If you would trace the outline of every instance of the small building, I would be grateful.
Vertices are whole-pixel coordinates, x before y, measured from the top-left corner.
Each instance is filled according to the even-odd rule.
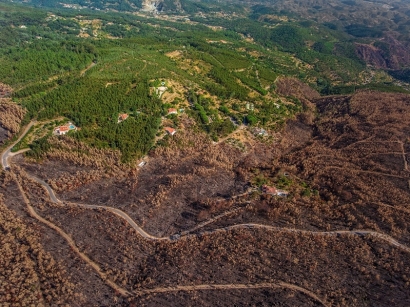
[[[254,104],[252,103],[247,102],[246,105],[246,109],[249,110],[254,111]]]
[[[176,114],[178,114],[178,111],[174,108],[169,108],[168,111],[167,115]]]
[[[277,195],[278,190],[274,187],[266,185],[263,185],[262,188],[262,192],[266,194],[275,195]]]
[[[121,114],[120,114],[118,118],[118,123],[119,123],[125,120],[129,117],[129,115],[125,113]]]
[[[169,135],[173,136],[176,132],[177,131],[173,128],[169,127],[165,127],[164,129]]]
[[[264,129],[262,127],[258,133],[258,135],[265,136],[267,135],[267,131]]]
[[[54,134],[59,135],[64,135],[70,131],[69,127],[66,125],[62,126],[60,126],[55,128],[54,130]]]
[[[142,166],[146,165],[147,162],[145,161],[143,161],[138,164],[139,167],[144,167]]]
[[[163,94],[168,88],[166,86],[162,86],[157,88],[154,90],[160,99]]]
[[[254,128],[253,131],[254,135],[258,136],[262,136],[263,137],[268,135],[267,131],[265,129],[261,128]]]
[[[289,192],[282,190],[277,189],[276,187],[265,185],[263,185],[262,188],[262,192],[266,194],[278,196],[283,197],[287,197],[289,193]]]
[[[54,134],[57,135],[64,135],[70,131],[71,130],[77,130],[77,127],[73,124],[70,122],[69,122],[65,125],[59,126],[54,129]]]
[[[58,134],[61,135],[62,135],[66,134],[69,130],[70,129],[66,126],[60,126],[58,130]]]

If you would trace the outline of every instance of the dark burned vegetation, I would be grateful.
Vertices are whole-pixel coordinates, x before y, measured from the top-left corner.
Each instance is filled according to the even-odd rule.
[[[130,291],[144,291],[151,288],[153,293],[141,292],[128,303],[146,305],[182,303],[189,299],[204,305],[236,297],[238,289],[223,289],[168,293],[168,287],[219,284],[223,285],[273,283],[287,283],[307,289],[332,306],[369,306],[376,301],[383,305],[394,303],[399,306],[409,305],[408,289],[409,285],[408,253],[385,239],[369,234],[358,235],[355,231],[368,230],[386,234],[404,245],[410,246],[408,230],[410,219],[407,155],[409,147],[409,95],[365,91],[349,96],[319,97],[308,89],[291,82],[278,86],[285,94],[287,86],[298,87],[297,96],[304,106],[305,112],[287,123],[279,138],[273,143],[258,143],[249,138],[244,152],[226,143],[213,144],[205,134],[188,132],[194,129],[186,123],[187,129],[150,153],[147,165],[138,170],[114,162],[110,168],[100,161],[119,159],[119,154],[97,149],[90,155],[86,146],[74,154],[68,153],[73,144],[62,139],[59,146],[40,165],[15,159],[25,170],[42,178],[47,178],[65,204],[59,205],[52,204],[43,188],[28,179],[25,189],[31,203],[40,214],[60,227],[73,238],[80,249],[98,263],[110,279]],[[243,291],[242,304],[268,302],[273,296],[277,301],[315,306],[321,304],[305,292],[273,287]],[[181,239],[169,242],[145,239],[123,219],[107,211],[77,208],[74,203],[97,204],[118,208],[133,218],[136,223],[149,233],[160,237],[182,233]],[[289,190],[290,196],[285,198],[264,194],[252,186],[260,181]],[[245,223],[260,224],[261,228],[241,226],[226,231],[222,228]],[[320,233],[334,230],[353,231],[349,233]],[[265,229],[262,225],[274,225],[277,229]],[[307,231],[302,233],[289,231],[291,229]],[[60,162],[63,156],[70,164]],[[317,118],[311,115],[317,109]]]
[[[301,174],[306,178],[312,178],[314,183],[321,184],[321,190],[331,189],[332,194],[341,195],[340,190],[353,193],[354,200],[379,202],[403,208],[409,203],[408,181],[409,177],[407,155],[406,148],[410,131],[409,127],[410,119],[407,115],[410,107],[408,95],[385,94],[372,92],[360,92],[352,97],[330,98],[325,98],[318,101],[318,108],[321,115],[316,126],[316,136],[313,142],[291,157],[292,164],[297,166]]]
[[[20,125],[24,117],[26,110],[19,105],[13,103],[10,97],[13,91],[11,87],[5,84],[0,83],[0,145],[4,143],[8,139],[17,132],[19,131]]]
[[[71,301],[74,287],[61,263],[56,262],[51,254],[45,251],[41,243],[39,230],[29,225],[5,205],[3,197],[0,197],[0,237],[1,245],[0,249],[1,257],[0,263],[1,267],[0,278],[0,304],[6,306],[28,305],[35,304],[49,305],[54,304],[64,304]]]
[[[319,94],[346,93],[365,88],[406,92],[407,68],[409,61],[407,24],[400,9],[408,5],[395,3],[391,8],[362,1],[339,1],[337,7],[325,1],[276,1],[271,8],[260,4],[246,10],[238,5],[222,14],[217,2],[197,4],[168,0],[157,6],[174,10],[171,17],[91,11],[49,11],[2,3],[0,41],[5,42],[0,48],[1,79],[16,89],[0,83],[0,144],[18,132],[22,123],[34,118],[38,121],[14,150],[31,147],[26,155],[9,156],[10,167],[0,173],[0,305],[141,306],[223,306],[227,305],[340,306],[410,306],[410,207],[409,163],[410,139],[410,95],[360,91],[352,95],[323,97]],[[139,1],[122,1],[121,7],[97,5],[93,8],[124,11],[139,7]],[[71,121],[77,129],[60,136],[53,128]],[[315,21],[300,19],[292,11],[307,18],[315,14]],[[181,7],[188,16],[178,16]],[[368,9],[357,10],[357,2]]]
[[[141,238],[125,221],[104,211],[94,210],[86,210],[66,205],[45,205],[35,201],[45,195],[32,184],[28,184],[25,191],[30,191],[30,201],[44,217],[61,227],[72,236],[81,250],[93,256],[93,260],[99,264],[113,281],[131,290],[154,289],[154,294],[143,294],[130,300],[135,303],[150,305],[165,298],[160,289],[176,285],[191,286],[207,284],[218,284],[229,285],[242,284],[277,283],[284,282],[306,288],[333,305],[362,306],[366,301],[395,302],[400,306],[407,304],[406,290],[408,283],[408,254],[387,244],[383,241],[370,236],[362,238],[354,235],[322,235],[293,233],[263,229],[236,229],[192,236],[173,242],[160,241],[156,242]],[[284,290],[289,296],[282,297],[274,287],[263,291],[245,291],[250,295],[242,296],[242,304],[252,303],[256,300],[269,300],[271,292],[279,300],[287,298],[287,302],[303,303],[309,306],[320,306],[316,300],[303,293]],[[234,295],[235,291],[227,289],[187,294],[200,302],[218,299],[226,303],[227,295]],[[168,305],[184,301],[180,294],[166,294],[169,301]],[[397,279],[392,288],[389,279],[393,277]],[[253,297],[254,293],[258,293],[258,298]],[[157,287],[159,294],[155,294]]]

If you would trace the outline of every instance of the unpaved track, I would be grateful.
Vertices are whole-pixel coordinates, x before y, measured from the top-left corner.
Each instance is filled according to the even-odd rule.
[[[94,205],[78,204],[69,202],[71,203],[67,203],[74,206],[90,209],[101,209],[109,211],[113,213],[127,221],[132,228],[140,234],[143,238],[153,240],[171,240],[170,237],[157,237],[150,234],[146,232],[137,224],[135,222],[129,215],[124,212],[118,209],[110,207]]]
[[[362,236],[369,235],[380,239],[405,251],[410,253],[410,248],[405,245],[400,243],[389,235],[370,230],[346,230],[324,231],[310,231],[298,229],[278,227],[261,224],[249,223],[238,224],[222,228],[201,232],[194,234],[193,232],[202,228],[220,218],[234,212],[234,210],[228,211],[207,221],[203,222],[189,231],[167,237],[156,237],[146,232],[127,214],[119,209],[106,206],[80,204],[74,203],[67,203],[70,205],[91,209],[101,209],[109,211],[126,220],[132,228],[144,238],[152,240],[162,240],[173,241],[188,237],[214,233],[219,232],[224,232],[236,229],[261,229],[279,232],[287,232],[318,236],[341,235],[351,235]],[[34,176],[28,175],[31,178],[45,187],[47,191],[52,190],[48,184]]]
[[[95,61],[94,63],[93,61],[91,64],[80,72],[80,75],[81,77],[85,75],[86,72],[96,65]]]
[[[404,146],[404,143],[402,142],[400,142],[401,148],[401,152],[403,159],[404,166],[404,170],[409,171],[408,166],[407,157],[406,159],[406,154]]]
[[[407,213],[408,214],[410,214],[410,210],[409,209],[397,207],[383,203],[379,202],[378,203],[374,202],[372,203],[370,203],[381,207],[391,208],[390,209],[396,210]]]
[[[80,251],[71,237],[60,228],[40,216],[37,213],[31,205],[16,175],[12,173],[25,202],[29,213],[32,217],[45,224],[59,233],[67,242],[74,252],[75,252],[89,265],[93,268],[106,283],[123,296],[138,296],[146,294],[150,294],[185,291],[216,290],[252,289],[271,288],[284,288],[303,293],[312,299],[320,303],[324,306],[329,306],[331,305],[324,301],[311,291],[302,287],[280,281],[276,283],[264,283],[242,284],[213,284],[191,285],[186,286],[178,285],[171,287],[160,287],[149,289],[139,289],[131,292],[123,288],[110,280],[97,264],[91,260],[88,256]],[[123,218],[139,233],[145,238],[157,240],[170,240],[170,238],[161,238],[155,237],[147,233],[141,228],[126,214],[120,210],[113,208],[101,206],[85,205],[77,205],[77,206],[95,209],[103,209],[108,210],[118,215]],[[47,185],[43,180],[35,180],[33,176],[29,176],[38,183]],[[50,187],[45,187],[47,192],[52,188]]]
[[[24,172],[26,176],[38,183],[43,187],[44,187],[49,195],[50,198],[53,203],[61,203],[61,202],[56,196],[53,189],[52,189],[50,185],[49,185],[44,181],[36,177],[30,175],[25,172]]]
[[[32,126],[37,122],[35,121],[31,121],[26,127],[23,131],[18,139],[12,144],[4,150],[1,157],[1,161],[3,169],[5,169],[5,170],[9,168],[8,159],[11,156],[13,156],[17,154],[18,153],[12,153],[11,150],[27,133]]]
[[[390,174],[379,172],[362,170],[354,169],[351,168],[347,170],[358,173],[363,173],[375,175],[380,176],[384,176],[396,178],[403,179],[408,179],[408,177],[399,176],[399,175]],[[323,168],[323,170],[328,169],[336,169],[345,170],[347,169],[343,167],[333,166],[327,166]]]
[[[139,290],[135,293],[142,294],[151,294],[169,292],[187,291],[210,290],[224,290],[247,289],[275,288],[281,288],[290,289],[299,292],[303,293],[314,300],[321,303],[324,306],[329,306],[331,305],[321,299],[314,293],[304,288],[291,284],[283,282],[279,282],[275,283],[267,283],[245,284],[209,284],[186,286],[179,286],[158,288]]]
[[[83,260],[94,269],[105,282],[115,290],[119,292],[120,294],[125,296],[130,295],[130,292],[123,288],[119,286],[107,278],[106,273],[102,272],[101,268],[86,255],[79,250],[74,241],[71,237],[60,228],[55,225],[47,220],[43,218],[39,215],[37,213],[31,205],[22,187],[20,182],[13,172],[14,178],[22,195],[28,211],[31,216],[39,221],[44,224],[58,232],[67,242],[73,251]]]
[[[106,283],[123,296],[150,294],[169,292],[188,291],[211,290],[248,289],[273,288],[285,288],[301,292],[325,306],[331,305],[321,299],[314,293],[302,287],[280,281],[275,283],[235,284],[210,284],[183,286],[179,285],[171,287],[159,287],[151,289],[141,289],[130,292],[110,280],[97,264],[91,260],[88,256],[80,251],[71,237],[60,228],[38,215],[30,203],[16,175],[12,172],[13,175],[26,204],[29,213],[32,217],[45,224],[59,233],[64,238],[75,253],[95,270]],[[181,236],[180,234],[168,237],[156,237],[146,232],[124,212],[115,208],[103,206],[68,203],[71,205],[91,209],[101,209],[109,211],[126,220],[132,228],[144,238],[152,240],[167,240],[167,241],[183,239],[188,237],[224,232],[236,229],[261,229],[280,232],[288,232],[299,233],[309,235],[355,235],[362,236],[369,235],[380,239],[398,248],[410,253],[410,248],[400,243],[388,235],[369,230],[344,230],[317,232],[297,229],[275,227],[261,224],[239,224],[209,231],[205,231],[195,234],[193,232],[209,224],[222,217],[234,212],[235,210],[228,211],[200,224],[196,227],[185,233]],[[52,202],[57,203],[62,203],[56,196],[52,188],[43,180],[27,174],[28,177],[44,187],[49,195]],[[30,127],[28,126],[25,131],[16,143],[23,137]],[[6,162],[10,153],[6,153]],[[5,157],[3,152],[2,160]]]
[[[346,230],[324,231],[310,231],[298,229],[286,228],[277,227],[260,224],[254,224],[250,223],[248,224],[239,224],[230,226],[220,229],[213,230],[207,233],[211,233],[222,230],[225,231],[231,230],[239,228],[241,229],[245,228],[252,229],[262,229],[274,231],[279,232],[288,232],[319,236],[350,235],[354,235],[361,236],[370,235],[380,239],[409,253],[410,253],[410,247],[407,246],[400,243],[396,240],[388,235],[374,231],[370,230]]]
[[[371,144],[378,143],[396,143],[400,144],[404,143],[399,140],[387,141],[369,140],[373,137],[369,137],[369,138],[364,140],[358,141],[344,147],[343,150],[345,150],[351,147],[353,147],[358,144],[365,143],[373,143]]]
[[[181,236],[188,235],[186,234],[192,233],[197,230],[202,228],[209,224],[210,224],[224,217],[240,211],[244,207],[239,207],[232,209],[225,212],[214,217],[210,219],[200,223],[196,226],[186,231],[181,232]]]

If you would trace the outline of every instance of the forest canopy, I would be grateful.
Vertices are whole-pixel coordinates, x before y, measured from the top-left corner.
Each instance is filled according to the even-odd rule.
[[[262,5],[253,6],[249,14],[240,6],[234,7],[210,1],[204,2],[181,1],[180,9],[171,1],[160,2],[164,9],[175,14],[182,8],[190,18],[174,15],[174,21],[116,12],[141,9],[142,1],[67,1],[74,9],[62,9],[55,2],[33,0],[30,5],[46,6],[47,10],[16,4],[0,3],[0,12],[0,81],[14,87],[13,99],[28,109],[25,122],[31,119],[48,120],[63,117],[81,128],[72,136],[95,146],[119,149],[123,155],[123,161],[130,161],[145,154],[155,145],[154,140],[162,133],[162,117],[170,107],[190,108],[186,113],[194,118],[197,124],[214,139],[225,135],[241,124],[277,129],[286,119],[301,111],[301,103],[286,97],[289,103],[283,104],[275,90],[277,77],[284,76],[297,78],[324,94],[349,93],[361,87],[398,90],[386,75],[376,83],[362,84],[366,67],[365,62],[358,57],[352,37],[379,37],[382,28],[352,24],[344,27],[331,23],[320,24],[310,20],[299,20],[289,12]],[[185,90],[178,90],[173,100],[164,102],[155,92],[152,80],[167,80],[182,86]],[[407,70],[392,70],[390,75],[400,80],[408,81]],[[380,41],[373,44],[389,57],[391,49],[388,44]],[[216,9],[224,7],[232,15],[228,18],[214,14]],[[130,115],[128,120],[118,124],[118,116],[123,113]],[[172,119],[172,126],[178,127],[179,118]],[[195,14],[199,9],[203,14]]]

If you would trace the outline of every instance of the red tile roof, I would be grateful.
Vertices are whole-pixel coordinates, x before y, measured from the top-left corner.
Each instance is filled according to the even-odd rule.
[[[166,127],[164,128],[167,133],[171,135],[175,134],[176,132],[177,131],[173,128],[169,127]]]
[[[58,128],[60,132],[64,132],[69,130],[69,127],[67,126],[61,126]]]
[[[125,114],[120,114],[119,118],[122,120],[124,120],[128,118],[130,116],[128,114],[124,113]]]
[[[262,191],[267,194],[269,194],[276,195],[278,192],[278,190],[274,187],[269,186],[265,185],[262,186]]]
[[[177,110],[174,108],[169,108],[168,110],[168,114],[172,114],[177,113]]]

